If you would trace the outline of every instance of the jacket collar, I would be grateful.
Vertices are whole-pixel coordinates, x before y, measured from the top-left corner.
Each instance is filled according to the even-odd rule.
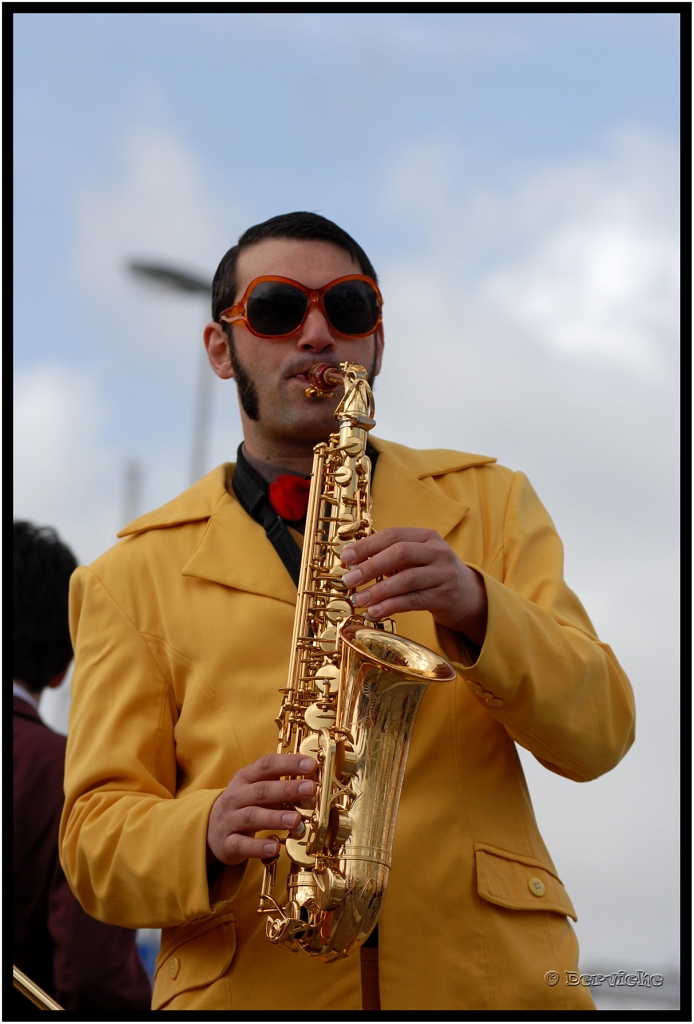
[[[119,538],[196,521],[208,521],[201,540],[182,570],[183,575],[209,580],[236,589],[271,597],[295,604],[297,590],[261,527],[250,518],[226,487],[227,478],[234,465],[224,463],[166,505],[137,519],[118,533]],[[495,458],[444,450],[419,451],[371,437],[371,443],[379,452],[378,468],[374,478],[373,500],[374,526],[378,531],[392,525],[436,529],[444,538],[464,517],[470,507],[451,498],[432,485],[431,478],[474,466],[494,462]]]
[[[226,476],[231,464],[223,464],[203,477],[192,486],[172,500],[156,509],[139,517],[118,532],[119,538],[146,532],[150,530],[168,527],[201,520],[209,519],[215,509],[226,493]]]
[[[207,522],[200,542],[182,569],[183,575],[207,580],[240,590],[276,598],[292,604],[296,603],[296,588],[261,526],[247,514],[234,494],[227,491],[226,482],[234,468],[234,464],[222,464],[186,491],[162,507],[135,520],[118,533],[119,538],[192,522]]]
[[[13,714],[25,718],[43,725],[45,725],[39,714],[29,702],[18,696],[13,696]]]

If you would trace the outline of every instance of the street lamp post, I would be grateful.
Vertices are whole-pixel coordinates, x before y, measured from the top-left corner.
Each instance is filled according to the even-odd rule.
[[[213,378],[205,349],[201,348],[200,352],[196,390],[191,458],[191,483],[195,482],[204,474],[209,440]],[[211,293],[211,283],[194,273],[179,267],[143,260],[131,260],[128,264],[128,271],[147,285],[189,295],[203,295],[208,299]]]

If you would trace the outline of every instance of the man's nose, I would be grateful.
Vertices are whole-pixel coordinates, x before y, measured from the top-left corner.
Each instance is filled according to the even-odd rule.
[[[317,352],[322,352],[334,348],[335,341],[330,332],[327,321],[320,308],[314,304],[309,312],[302,328],[298,334],[297,345],[300,349]]]

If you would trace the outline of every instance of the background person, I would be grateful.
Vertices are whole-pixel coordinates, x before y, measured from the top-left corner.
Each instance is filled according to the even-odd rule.
[[[153,998],[154,1009],[476,1009],[591,1009],[588,989],[546,984],[547,971],[576,970],[579,949],[567,917],[576,915],[537,828],[514,742],[525,745],[549,769],[582,782],[614,767],[633,741],[633,703],[629,683],[608,646],[599,641],[581,604],[562,579],[562,545],[547,514],[524,475],[496,466],[494,458],[447,450],[421,452],[375,438],[373,511],[377,535],[354,544],[348,560],[355,585],[389,576],[360,596],[372,619],[395,615],[399,633],[449,656],[459,673],[454,684],[429,687],[417,717],[401,799],[388,892],[378,926],[378,992],[366,986],[357,955],[327,966],[268,943],[257,909],[262,859],[276,852],[276,843],[257,833],[294,828],[298,815],[282,805],[311,797],[313,759],[269,754],[276,747],[277,690],[285,685],[296,593],[277,534],[301,541],[303,481],[292,487],[286,479],[310,473],[313,446],[334,431],[334,402],[306,399],[307,371],[315,362],[353,361],[379,373],[385,337],[377,317],[361,337],[342,333],[327,307],[303,302],[301,289],[254,291],[268,277],[283,277],[313,291],[355,273],[377,281],[364,250],[338,226],[314,214],[296,212],[250,228],[220,262],[213,287],[213,321],[204,332],[210,363],[220,378],[237,380],[244,437],[236,465],[222,465],[179,497],[121,530],[121,543],[75,575],[71,590],[71,624],[76,650],[65,810],[60,831],[64,863],[75,890],[91,914],[135,927],[161,924],[164,929]],[[414,374],[406,400],[417,399]],[[252,499],[239,477],[256,485]],[[283,854],[277,878],[288,873]]]
[[[149,1011],[151,993],[150,984],[136,948],[134,931],[101,923],[85,913],[70,890],[58,858],[58,827],[64,799],[63,782],[66,739],[43,724],[37,707],[43,687],[57,687],[65,676],[73,655],[67,620],[69,579],[78,562],[52,529],[17,520],[13,525],[13,588],[14,606],[13,651],[13,963],[70,1012],[93,1014],[95,1019],[122,1013],[125,1017]],[[11,1020],[42,1013],[14,989]]]

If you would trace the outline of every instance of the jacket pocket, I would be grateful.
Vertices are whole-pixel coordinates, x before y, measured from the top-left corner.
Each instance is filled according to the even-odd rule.
[[[228,914],[195,925],[172,929],[163,941],[155,972],[152,1010],[160,1010],[171,1000],[183,992],[208,986],[219,979],[228,971],[236,950],[235,918],[233,914]]]
[[[568,916],[576,921],[577,917],[570,899],[561,881],[555,873],[538,860],[506,851],[481,843],[474,843],[478,894],[487,901],[510,909],[528,911],[545,910]]]

